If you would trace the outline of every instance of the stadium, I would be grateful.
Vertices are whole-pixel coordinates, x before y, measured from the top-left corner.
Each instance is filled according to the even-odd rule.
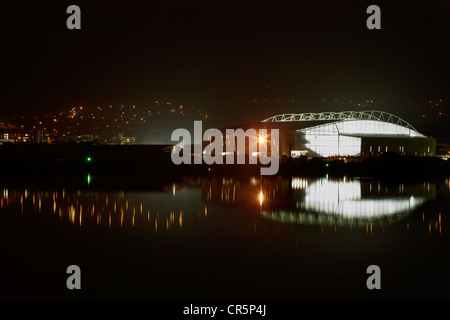
[[[436,140],[419,133],[414,127],[404,120],[390,113],[379,111],[345,111],[341,112],[301,113],[280,114],[270,117],[257,124],[250,125],[250,127],[257,128],[262,126],[268,129],[279,129],[279,144],[280,158],[294,158],[302,156],[313,157],[345,157],[378,156],[388,152],[414,156],[434,156],[436,152]]]

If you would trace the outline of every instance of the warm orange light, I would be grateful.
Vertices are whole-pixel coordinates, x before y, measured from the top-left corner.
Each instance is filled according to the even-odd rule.
[[[259,140],[259,144],[261,144],[265,143],[266,139],[266,137],[264,136],[260,136],[258,140]]]
[[[259,194],[259,199],[260,205],[261,207],[264,199],[264,197],[262,191],[262,189]]]

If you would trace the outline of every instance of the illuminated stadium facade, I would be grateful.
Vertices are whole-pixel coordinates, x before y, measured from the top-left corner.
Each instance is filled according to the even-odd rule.
[[[343,157],[378,156],[387,152],[392,152],[404,155],[423,156],[434,156],[436,151],[436,140],[419,133],[414,127],[404,120],[392,114],[380,111],[346,111],[340,112],[305,113],[297,114],[281,114],[263,120],[264,128],[278,128],[280,132],[280,140],[279,145],[280,157],[297,157],[304,155],[311,157]]]

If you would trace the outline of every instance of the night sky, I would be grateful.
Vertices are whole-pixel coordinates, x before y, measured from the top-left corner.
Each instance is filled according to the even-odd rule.
[[[372,99],[378,102],[372,108],[397,114],[413,124],[429,99],[450,100],[450,5],[444,1],[244,1],[224,0],[131,1],[43,1],[2,3],[0,25],[1,43],[0,58],[0,118],[10,118],[18,113],[29,115],[58,111],[71,106],[144,105],[159,99],[174,100],[210,112],[212,125],[223,126],[258,119],[285,112],[307,112],[351,110],[350,101]],[[75,3],[81,7],[81,30],[67,30],[66,25],[66,7]],[[366,25],[366,9],[371,3],[381,7],[381,30],[367,30]],[[248,103],[252,99],[266,99],[269,103]],[[296,101],[288,103],[270,103],[275,99]],[[337,101],[333,104],[323,103],[323,99]]]

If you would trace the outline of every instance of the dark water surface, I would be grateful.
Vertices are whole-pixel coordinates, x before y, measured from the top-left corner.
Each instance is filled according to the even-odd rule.
[[[403,183],[386,183],[371,179],[293,178],[185,178],[183,182],[164,184],[150,190],[107,190],[93,187],[96,177],[83,177],[84,188],[67,187],[27,188],[14,184],[2,184],[0,188],[0,238],[1,242],[0,287],[2,298],[73,298],[230,299],[426,298],[450,298],[450,184],[448,179],[437,182]],[[73,263],[81,268],[81,290],[71,291],[66,288],[66,268]],[[371,291],[366,288],[366,267],[374,264],[381,268],[381,290]]]

